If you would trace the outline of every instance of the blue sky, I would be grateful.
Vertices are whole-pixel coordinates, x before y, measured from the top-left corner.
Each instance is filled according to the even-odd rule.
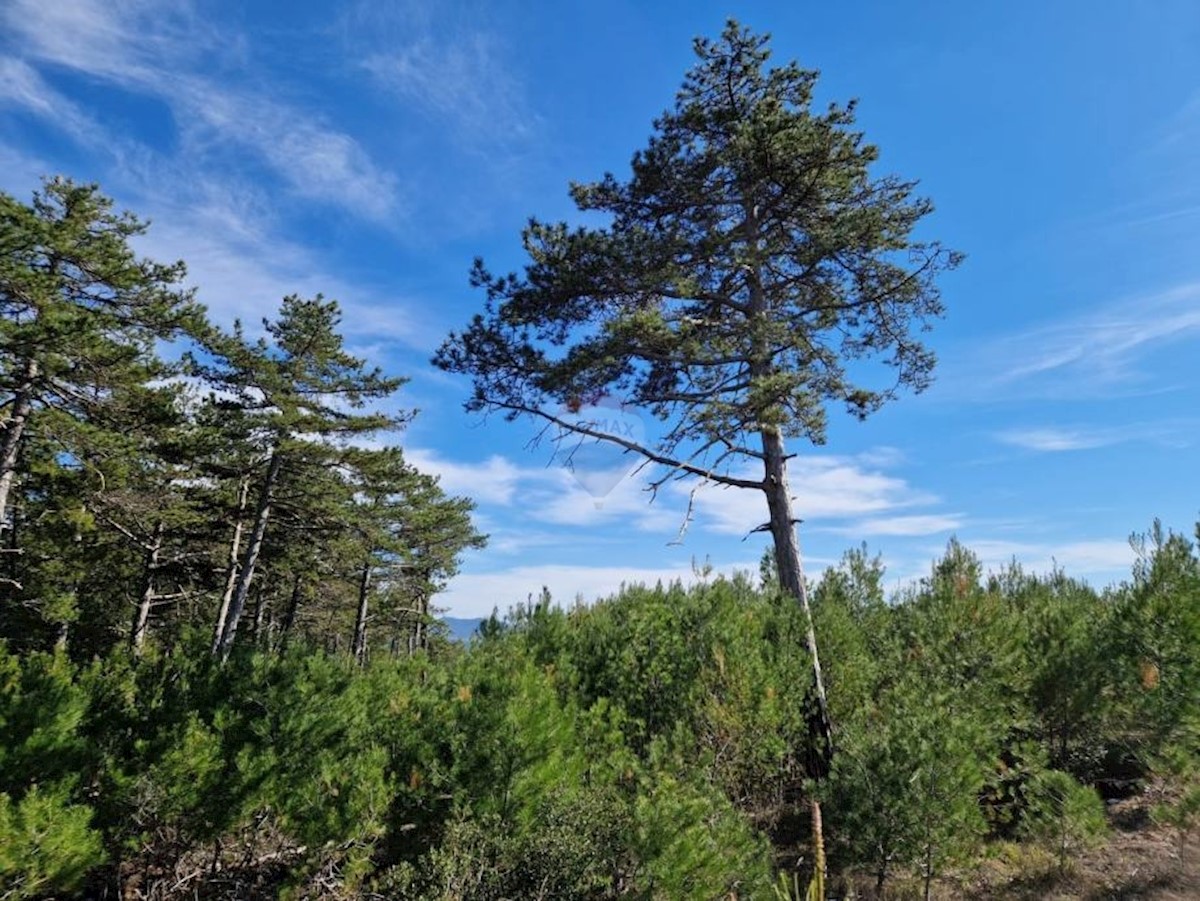
[[[461,412],[468,385],[432,369],[427,359],[449,329],[463,325],[483,300],[466,285],[471,258],[482,254],[496,270],[520,265],[519,232],[527,217],[570,217],[566,183],[624,171],[691,64],[691,37],[718,34],[728,15],[772,36],[775,58],[822,70],[820,100],[860,98],[860,127],[883,150],[879,170],[919,179],[938,209],[922,228],[969,257],[942,285],[949,315],[929,337],[941,360],[936,387],[858,423],[834,415],[825,447],[799,447],[792,475],[810,572],[862,541],[884,556],[893,586],[922,573],[954,534],[995,568],[1014,556],[1036,571],[1057,563],[1099,585],[1125,577],[1132,557],[1126,538],[1155,518],[1188,532],[1200,511],[1196,466],[1200,408],[1200,7],[1190,1],[956,3],[460,2],[264,3],[73,0],[3,0],[0,4],[0,189],[27,199],[44,173],[91,180],[153,224],[140,249],[159,260],[183,258],[215,320],[259,320],[287,293],[324,293],[343,302],[348,341],[357,352],[412,380],[397,401],[422,412],[400,441],[417,464],[441,474],[446,489],[474,497],[491,547],[472,556],[442,601],[457,615],[477,615],[522,599],[547,584],[560,600],[610,591],[622,581],[690,575],[694,558],[722,569],[756,566],[764,540],[746,534],[766,518],[759,495],[702,488],[682,544],[677,541],[688,492],[667,488],[650,504],[638,478],[625,478],[599,500],[543,446],[528,448],[535,427]]]

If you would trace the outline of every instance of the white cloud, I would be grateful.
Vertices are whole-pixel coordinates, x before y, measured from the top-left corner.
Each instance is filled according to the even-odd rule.
[[[649,469],[632,474],[612,471],[610,481],[596,480],[597,472],[577,473],[557,464],[541,467],[520,465],[497,454],[478,461],[451,461],[429,450],[409,449],[405,455],[423,470],[441,475],[443,486],[449,491],[473,497],[485,507],[504,508],[504,516],[495,515],[487,529],[502,548],[510,534],[527,531],[519,522],[545,523],[574,530],[618,526],[624,535],[641,532],[659,536],[664,546],[673,543],[686,524],[689,531],[744,538],[768,519],[764,494],[752,489],[725,488],[713,483],[699,485],[693,480],[670,481],[655,495],[646,488],[656,473]],[[937,498],[863,461],[884,458],[869,452],[862,457],[814,456],[793,460],[791,475],[797,514],[807,523],[806,528],[862,538],[927,536],[962,528],[965,519],[957,513],[902,513],[909,508],[937,503]],[[557,532],[558,541],[535,540],[535,544],[569,543],[572,532]],[[687,522],[689,497],[695,487],[691,523]],[[515,547],[525,543],[514,538]]]
[[[298,196],[343,207],[362,218],[385,221],[397,213],[398,195],[396,177],[374,165],[356,140],[291,107],[264,96],[219,88],[212,80],[193,78],[181,79],[171,93],[182,129],[193,148],[201,147],[208,139],[236,144],[255,154],[286,180]]]
[[[789,468],[789,482],[792,490],[796,515],[810,525],[818,521],[844,519],[882,513],[904,508],[935,503],[937,498],[912,487],[904,479],[884,473],[876,462],[880,457],[870,455],[866,458],[829,455],[812,455],[793,458]],[[766,521],[768,512],[761,492],[723,487],[714,484],[705,486],[696,493],[695,504],[699,522],[719,533],[745,535]],[[883,456],[889,461],[896,458],[891,454]],[[686,491],[688,487],[681,485],[677,490]],[[876,520],[881,529],[883,520]]]
[[[227,76],[219,80],[205,73],[226,63],[239,40],[200,22],[187,3],[169,7],[143,0],[119,4],[80,0],[57,0],[51,4],[32,0],[12,0],[0,9],[0,23],[8,29],[28,58],[78,72],[163,101],[169,106],[185,140],[186,154],[193,167],[208,164],[211,146],[237,146],[251,153],[289,184],[296,195],[339,206],[360,217],[385,221],[395,215],[398,204],[395,176],[375,165],[354,139],[323,122],[322,118],[268,96],[260,89],[238,89]],[[77,110],[62,119],[56,106],[47,106],[46,84],[25,63],[23,71],[16,71],[26,107],[65,127],[76,138],[103,147],[106,143]],[[218,170],[225,161],[217,158],[214,165]]]
[[[529,471],[522,469],[503,456],[493,455],[482,461],[470,462],[448,460],[434,451],[420,448],[406,448],[404,454],[408,461],[422,471],[439,477],[441,487],[450,494],[467,496],[479,502],[507,506],[512,502],[522,478],[529,478]]]
[[[1113,433],[1100,430],[1050,428],[1012,429],[996,435],[1001,442],[1029,450],[1053,452],[1097,448],[1120,442],[1123,438]]]
[[[1167,345],[1200,337],[1200,282],[1189,282],[1157,294],[1129,298],[1103,306],[1098,310],[1007,337],[984,348],[970,366],[983,366],[983,379],[961,375],[958,382],[968,385],[981,385],[993,395],[995,391],[1034,390],[1074,396],[1093,396],[1111,393],[1115,390],[1145,389],[1146,375],[1141,364],[1150,352]]]
[[[97,123],[76,105],[51,87],[34,68],[22,61],[11,57],[0,57],[0,103],[6,103],[43,118],[52,120],[77,140],[90,141],[104,135],[103,131]]]
[[[133,188],[138,213],[153,223],[145,235],[134,240],[137,251],[161,262],[184,256],[188,267],[188,283],[199,286],[197,298],[207,305],[214,321],[226,326],[239,317],[254,334],[262,317],[272,317],[284,295],[314,296],[319,293],[338,301],[343,312],[342,333],[351,339],[367,336],[375,340],[397,341],[424,351],[436,341],[430,331],[413,316],[410,298],[386,296],[373,287],[350,283],[323,265],[318,256],[302,246],[270,233],[271,214],[257,205],[253,189],[232,197],[226,184],[195,179],[183,185],[173,183],[161,194],[157,185],[146,183]],[[164,164],[145,173],[148,179],[154,170],[166,175],[176,167]]]
[[[1128,541],[1097,539],[1061,543],[1037,544],[997,540],[975,540],[967,542],[967,546],[978,555],[987,568],[994,570],[1001,568],[1014,558],[1026,568],[1036,572],[1047,572],[1056,565],[1071,575],[1084,576],[1126,574],[1136,557]]]
[[[1195,431],[1195,421],[1182,419],[1154,422],[1132,423],[1109,427],[1062,427],[1018,428],[999,432],[994,435],[1002,443],[1028,450],[1042,452],[1060,452],[1100,448],[1131,441],[1153,442],[1173,447],[1186,446],[1189,442],[1188,434]]]
[[[523,85],[515,73],[517,60],[479,13],[467,20],[453,18],[435,5],[409,4],[382,8],[359,8],[342,21],[353,37],[348,43],[363,56],[360,65],[382,90],[408,106],[421,110],[450,128],[460,144],[485,154],[494,164],[498,150],[512,151],[531,142],[540,128],[540,120],[530,109]]]
[[[417,448],[405,450],[406,457],[424,471],[440,475],[442,487],[448,491],[469,496],[484,504],[508,507],[519,505],[522,515],[538,522],[581,529],[620,521],[642,531],[668,532],[682,525],[685,507],[676,495],[661,495],[658,503],[651,503],[652,497],[646,490],[647,474],[630,475],[627,470],[613,471],[609,480],[596,470],[572,470],[552,459],[544,466],[522,466],[503,456],[492,455],[482,460],[470,461],[450,460],[431,450]]]
[[[503,614],[512,606],[538,596],[543,586],[548,587],[555,602],[569,606],[578,596],[589,602],[614,594],[624,584],[670,582],[679,580],[686,584],[693,584],[700,580],[691,566],[644,568],[551,564],[521,566],[485,573],[463,573],[453,579],[446,591],[435,598],[434,604],[447,609],[451,615],[463,617],[488,616],[495,607]],[[713,578],[718,572],[729,574],[738,569],[757,573],[758,562],[739,563],[714,568]]]
[[[33,186],[39,185],[39,178],[52,168],[44,161],[0,142],[0,189],[15,196],[18,200],[26,201]]]
[[[978,556],[986,571],[997,572],[1007,567],[1015,559],[1027,572],[1046,573],[1057,567],[1069,576],[1088,579],[1100,587],[1127,576],[1136,556],[1127,540],[1097,539],[1038,543],[985,538],[963,540],[964,546]],[[928,548],[928,553],[940,558],[944,548]]]
[[[839,533],[863,538],[870,537],[906,537],[923,536],[955,531],[963,527],[965,519],[959,514],[928,514],[872,518],[855,522],[847,526],[836,529]]]

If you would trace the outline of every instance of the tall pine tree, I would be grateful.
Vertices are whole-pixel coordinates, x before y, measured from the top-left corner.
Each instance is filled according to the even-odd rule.
[[[224,659],[230,653],[248,600],[281,480],[286,474],[299,479],[307,469],[334,466],[347,453],[340,443],[404,425],[409,416],[365,411],[368,401],[386,398],[403,384],[404,379],[387,377],[346,352],[339,332],[340,314],[337,302],[288,296],[274,320],[264,320],[265,337],[250,342],[238,322],[232,334],[214,334],[207,343],[205,358],[192,357],[191,370],[214,388],[224,404],[237,410],[249,426],[248,437],[253,449],[247,485],[253,499],[243,528],[235,527],[232,547],[240,548],[236,569],[231,568],[230,591],[220,609],[214,631],[213,651]]]

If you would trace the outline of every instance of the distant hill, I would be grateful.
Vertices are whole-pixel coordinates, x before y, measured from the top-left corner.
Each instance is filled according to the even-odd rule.
[[[462,618],[445,616],[441,619],[448,627],[453,637],[457,640],[464,642],[476,634],[479,626],[485,619],[481,617],[469,618]]]

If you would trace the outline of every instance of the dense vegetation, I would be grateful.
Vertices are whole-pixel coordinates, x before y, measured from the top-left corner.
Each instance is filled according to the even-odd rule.
[[[485,624],[482,637],[465,647],[436,640],[412,654],[375,656],[363,669],[348,650],[328,651],[300,641],[277,653],[245,641],[222,667],[204,632],[184,635],[133,660],[126,649],[75,662],[64,649],[0,655],[0,886],[8,897],[30,898],[123,885],[127,897],[349,897],[436,898],[773,897],[807,866],[805,724],[787,689],[807,674],[800,609],[774,589],[768,567],[763,588],[745,576],[694,587],[631,588],[593,607],[564,610],[541,602]],[[856,550],[815,585],[813,608],[825,644],[838,745],[832,776],[823,784],[832,874],[868,885],[917,887],[1017,839],[1044,850],[1049,868],[1063,863],[1105,829],[1102,797],[1130,793],[1156,773],[1183,777],[1196,756],[1200,711],[1200,562],[1188,540],[1153,530],[1130,582],[1101,594],[1061,573],[1036,578],[1015,568],[985,579],[971,553],[953,542],[926,580],[887,603],[878,562]]]

